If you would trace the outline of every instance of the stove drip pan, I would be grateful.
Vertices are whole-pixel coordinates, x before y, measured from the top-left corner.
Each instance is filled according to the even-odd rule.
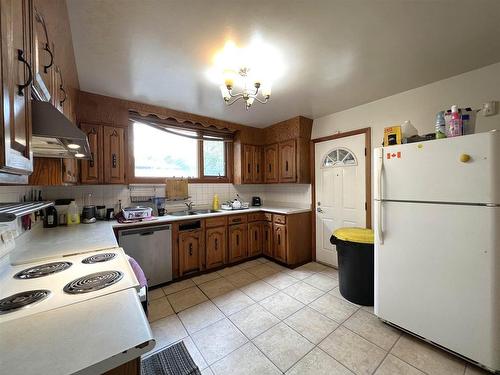
[[[80,294],[87,293],[99,290],[105,288],[114,284],[123,278],[123,273],[119,271],[103,271],[84,276],[74,280],[66,285],[63,290],[69,294]]]
[[[0,301],[0,314],[8,313],[33,304],[42,301],[50,295],[50,290],[32,290],[30,291],[20,292],[2,299]]]
[[[71,267],[72,263],[70,262],[52,262],[31,267],[21,271],[14,275],[14,278],[19,279],[30,279],[42,277],[46,276],[63,271]]]

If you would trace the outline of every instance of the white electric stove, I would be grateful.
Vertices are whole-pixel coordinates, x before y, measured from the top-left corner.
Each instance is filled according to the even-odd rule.
[[[122,248],[103,249],[103,250],[68,256],[18,266],[6,265],[0,274],[0,323],[77,303],[134,287],[139,292],[139,283]]]

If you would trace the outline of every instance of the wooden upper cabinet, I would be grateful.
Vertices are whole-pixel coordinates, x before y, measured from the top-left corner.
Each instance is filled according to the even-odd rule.
[[[33,71],[33,89],[37,97],[41,100],[54,102],[54,71],[55,67],[54,64],[53,45],[49,39],[44,16],[35,7],[34,12],[33,44],[34,48]]]
[[[223,226],[218,227],[206,229],[206,269],[224,265],[226,262],[226,254],[227,248],[226,244],[227,232],[227,227]]]
[[[31,36],[33,7],[31,0],[2,0],[0,21],[1,45],[0,57],[1,61],[0,82],[2,87],[1,100],[2,117],[3,121],[0,125],[2,132],[0,159],[0,172],[9,172],[27,176],[33,169],[33,161],[31,149],[31,85],[33,73],[31,70],[32,60]]]
[[[87,136],[89,142],[92,159],[90,160],[81,160],[81,182],[84,184],[97,184],[102,183],[103,179],[102,168],[102,155],[103,127],[99,125],[81,124],[81,129]]]
[[[253,183],[262,183],[263,181],[263,148],[259,146],[254,146],[253,151]]]
[[[201,252],[203,247],[202,240],[202,230],[198,230],[194,231],[183,232],[179,233],[179,252],[180,276],[187,273],[201,270],[202,266],[202,256]]]
[[[294,139],[289,141],[279,143],[279,182],[296,182],[296,144]]]
[[[287,259],[286,258],[286,241],[287,243],[286,230],[287,228],[285,224],[278,224],[274,223],[273,229],[274,235],[273,234],[274,250],[274,257],[278,260],[286,263]]]
[[[258,255],[262,253],[262,224],[259,222],[248,223],[248,255],[253,256]]]
[[[243,145],[242,169],[242,183],[253,183],[253,179],[254,173],[253,175],[254,153],[254,146],[250,145]]]
[[[247,224],[242,224],[238,225],[229,225],[229,261],[232,262],[237,261],[243,259],[247,257]]]
[[[274,144],[264,147],[264,182],[269,183],[276,183],[279,181],[278,174],[278,144]]]
[[[126,183],[125,172],[126,167],[125,152],[125,129],[120,127],[104,126],[103,129],[103,161],[104,183],[117,184],[122,184]]]

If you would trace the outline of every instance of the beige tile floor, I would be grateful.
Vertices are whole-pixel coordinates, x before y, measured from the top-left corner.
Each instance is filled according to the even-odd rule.
[[[350,303],[339,294],[336,270],[317,263],[309,263],[292,271],[262,258],[156,289],[150,292],[149,320],[157,342],[154,352],[182,340],[204,375],[272,374],[323,375],[347,374],[470,375],[487,373],[443,351],[399,331],[379,321],[371,307],[363,307]]]

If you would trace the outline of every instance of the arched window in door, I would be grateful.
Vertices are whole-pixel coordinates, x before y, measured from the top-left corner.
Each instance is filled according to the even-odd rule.
[[[349,150],[345,148],[335,148],[328,153],[323,160],[322,166],[323,168],[336,167],[340,167],[353,166],[357,165],[357,160],[354,154]]]

